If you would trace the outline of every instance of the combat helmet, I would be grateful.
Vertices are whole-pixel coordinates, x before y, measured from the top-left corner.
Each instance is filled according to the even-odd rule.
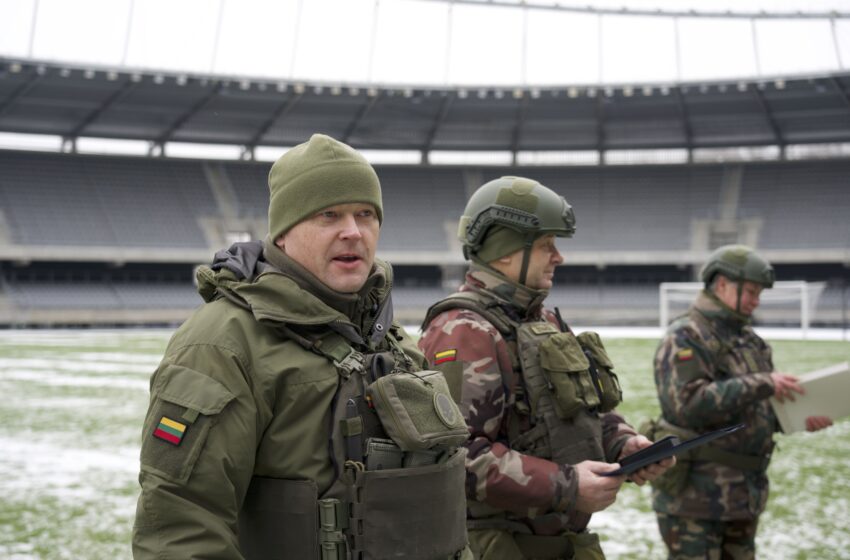
[[[482,185],[471,197],[459,222],[458,236],[463,245],[464,258],[475,259],[493,226],[500,226],[516,231],[524,237],[524,253],[520,282],[524,284],[533,241],[542,235],[551,234],[561,237],[572,237],[577,227],[573,210],[566,199],[540,183],[531,179],[521,177],[505,176]]]
[[[769,262],[758,254],[750,247],[743,245],[725,245],[715,250],[708,258],[701,271],[700,276],[705,286],[709,286],[716,275],[721,274],[735,282],[748,281],[763,285],[766,288],[772,288],[775,280],[775,271]]]

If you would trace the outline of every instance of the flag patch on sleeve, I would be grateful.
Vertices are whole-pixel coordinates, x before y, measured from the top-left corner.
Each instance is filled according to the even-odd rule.
[[[693,350],[689,348],[679,350],[676,354],[676,360],[680,362],[688,361],[693,358]]]
[[[447,362],[451,362],[456,360],[456,349],[451,349],[442,351],[435,354],[435,358],[434,365],[438,365]]]
[[[161,439],[175,445],[179,445],[185,433],[186,425],[163,416],[153,433],[154,437]]]

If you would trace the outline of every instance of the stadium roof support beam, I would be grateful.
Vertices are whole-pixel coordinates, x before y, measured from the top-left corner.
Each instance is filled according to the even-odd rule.
[[[447,92],[442,101],[438,112],[433,121],[432,126],[427,135],[421,150],[422,154],[422,161],[427,164],[428,161],[428,154],[431,150],[437,133],[442,123],[446,118],[453,102],[454,98],[452,94]]]
[[[74,139],[80,136],[87,126],[93,122],[102,114],[112,106],[120,99],[131,92],[135,88],[137,84],[127,79],[123,84],[96,108],[87,115],[76,124],[67,136]]]
[[[521,99],[518,100],[518,105],[516,111],[515,122],[512,133],[511,148],[512,165],[516,166],[518,165],[517,156],[520,146],[522,131],[525,124],[528,105],[527,96],[524,95]]]
[[[601,164],[605,164],[605,135],[604,122],[605,118],[604,103],[604,93],[600,91],[596,94],[595,110],[597,138],[596,148],[599,154]]]
[[[367,97],[367,101],[362,105],[358,112],[346,128],[341,139],[342,142],[348,144],[350,138],[364,118],[370,113],[382,95],[380,91],[377,94],[371,97]]]
[[[40,79],[40,74],[33,72],[28,80],[22,84],[4,101],[0,103],[0,115],[4,114],[16,101],[22,97],[34,87]]]
[[[845,90],[840,81],[837,77],[832,77],[831,79],[845,104],[850,109],[850,93],[846,90]]]
[[[291,112],[303,96],[303,93],[296,93],[290,96],[278,105],[272,113],[270,117],[265,120],[246,145],[246,152],[251,154],[251,159],[253,159],[254,150],[261,140],[274,124]]]
[[[781,130],[775,118],[773,111],[770,106],[762,91],[759,87],[755,87],[753,90],[755,97],[758,102],[773,133],[776,143],[779,147],[780,151],[780,159],[786,159],[786,143]]]
[[[689,110],[683,93],[680,87],[675,88],[676,97],[682,120],[682,128],[685,139],[685,146],[688,152],[688,162],[693,163],[693,129],[691,123]]]
[[[217,96],[223,87],[223,83],[219,81],[208,94],[204,96],[187,110],[182,113],[162,134],[157,137],[155,144],[162,146],[171,139],[174,133],[194,115],[204,108],[209,102]]]

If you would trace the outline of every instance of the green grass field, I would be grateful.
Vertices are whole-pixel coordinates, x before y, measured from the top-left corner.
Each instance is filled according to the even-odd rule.
[[[137,492],[138,450],[141,426],[148,399],[148,380],[170,335],[163,331],[0,331],[0,534],[0,559],[118,559],[131,557],[129,542]],[[817,559],[850,558],[850,534],[846,527],[850,512],[850,421],[844,420],[822,433],[778,436],[779,449],[771,465],[772,495],[759,531],[759,557],[773,559]],[[665,557],[649,502],[648,488],[625,486],[615,505],[594,517],[593,526],[603,534],[605,551],[610,559],[660,559]],[[610,339],[606,341],[627,396],[621,410],[634,424],[658,413],[650,368],[655,341],[632,339]],[[784,371],[800,373],[850,358],[850,342],[774,342],[776,364]]]

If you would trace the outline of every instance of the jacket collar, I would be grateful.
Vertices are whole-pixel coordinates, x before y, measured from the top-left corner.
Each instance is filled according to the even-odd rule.
[[[392,268],[377,258],[373,270],[360,292],[353,294],[341,294],[330,289],[272,244],[255,241],[249,251],[239,244],[216,254],[216,260],[210,267],[202,266],[197,270],[198,290],[206,302],[222,296],[251,312],[258,321],[273,324],[283,324],[289,327],[308,327],[327,326],[338,332],[353,343],[375,345],[384,337],[392,322],[392,308],[390,294],[392,283]],[[260,244],[260,251],[255,251],[256,244]]]
[[[462,290],[467,289],[473,290],[486,295],[496,300],[501,304],[510,308],[522,319],[538,318],[541,314],[543,302],[548,294],[548,290],[535,290],[513,281],[498,271],[489,266],[474,262],[470,266],[466,276],[466,283]]]
[[[692,307],[696,311],[713,322],[721,324],[733,331],[738,332],[751,323],[751,318],[736,311],[725,304],[712,292],[705,288],[697,297]]]

